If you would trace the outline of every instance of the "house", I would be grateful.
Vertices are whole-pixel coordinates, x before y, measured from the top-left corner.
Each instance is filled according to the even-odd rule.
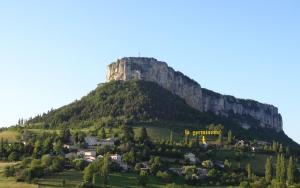
[[[245,141],[244,140],[240,140],[235,144],[236,147],[240,146],[243,147],[245,145]]]
[[[63,148],[71,150],[75,150],[79,148],[78,147],[74,145],[65,144],[64,143]]]
[[[111,155],[110,158],[111,160],[118,163],[118,162],[122,162],[122,156],[118,154],[113,154],[115,155]]]
[[[260,140],[256,141],[257,144],[263,146],[269,146],[272,145],[268,142],[264,141],[258,141]]]
[[[122,169],[126,171],[130,168],[127,164],[122,161],[122,156],[118,154],[115,154],[110,156],[111,161],[117,163]]]
[[[96,151],[92,150],[81,150],[77,152],[77,157],[80,157],[84,159],[84,160],[88,162],[92,162],[96,160]]]
[[[99,145],[104,146],[110,146],[110,147],[114,146],[115,140],[114,138],[106,138],[108,139],[104,139],[100,140]]]
[[[101,144],[99,143],[97,138],[92,136],[88,136],[84,138],[85,142],[88,146],[97,146]]]
[[[197,175],[201,178],[207,177],[208,173],[208,170],[203,168],[197,168]]]
[[[193,153],[188,153],[184,155],[184,159],[186,160],[190,160],[188,161],[193,164],[197,163],[198,160]]]
[[[92,150],[80,150],[77,152],[77,156],[83,157],[88,156],[96,157],[96,151]]]
[[[84,160],[88,162],[92,162],[96,160],[96,157],[90,156],[84,156]]]

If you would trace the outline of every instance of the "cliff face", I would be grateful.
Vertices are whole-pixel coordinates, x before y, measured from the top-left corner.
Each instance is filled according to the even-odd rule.
[[[168,67],[166,63],[158,61],[153,58],[122,58],[116,62],[109,65],[107,75],[107,81],[116,80],[143,80],[155,82],[164,88],[185,99],[186,103],[195,108],[202,111],[202,91],[200,85],[196,82],[179,72],[174,71],[172,68]]]
[[[202,89],[198,83],[181,73],[176,71],[170,67],[164,62],[160,62],[153,58],[141,58],[129,57],[120,59],[108,66],[107,77],[106,79],[108,82],[114,80],[145,80],[154,82],[184,99],[187,104],[200,111],[210,111],[218,115],[229,116],[230,113],[247,116],[249,116],[260,122],[259,126],[272,128],[277,131],[282,131],[282,120],[281,116],[278,112],[278,109],[272,105],[264,104],[251,100],[238,99],[232,96],[222,95],[206,89]]]

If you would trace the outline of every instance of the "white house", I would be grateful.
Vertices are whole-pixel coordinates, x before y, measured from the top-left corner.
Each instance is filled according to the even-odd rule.
[[[244,140],[239,140],[236,144],[236,146],[244,146],[245,144]]]
[[[122,156],[118,154],[113,154],[115,155],[111,155],[110,158],[111,160],[119,163],[122,162]]]
[[[198,160],[197,159],[193,153],[188,153],[184,155],[184,158],[187,159],[193,164],[197,163]]]
[[[88,156],[96,157],[96,151],[90,150],[80,150],[77,152],[77,156],[85,157]]]
[[[92,162],[96,160],[96,157],[90,156],[84,156],[84,160],[88,162]]]

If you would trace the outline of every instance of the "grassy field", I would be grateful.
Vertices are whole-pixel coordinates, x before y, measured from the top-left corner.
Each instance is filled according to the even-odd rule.
[[[6,140],[7,139],[9,143],[17,141],[19,136],[21,135],[16,131],[11,130],[7,130],[7,131],[0,132],[0,139],[4,138],[2,139]]]
[[[54,175],[43,178],[38,180],[39,187],[41,188],[58,187],[62,187],[62,182],[64,178],[65,180],[65,187],[68,188],[73,188],[75,187],[82,182],[82,173],[78,171],[74,170],[68,170]]]
[[[11,177],[7,178],[8,177],[4,177],[2,172],[6,165],[7,166],[12,165],[16,163],[4,163],[0,162],[0,188],[36,188],[39,186],[30,184],[22,183],[17,183],[15,179],[16,178]]]
[[[38,183],[40,188],[45,188],[62,187],[62,182],[64,178],[66,182],[65,188],[73,188],[77,186],[82,180],[82,173],[78,171],[74,170],[69,170],[58,174],[41,179],[39,179]],[[112,173],[109,177],[109,186],[107,187],[114,188],[140,188],[140,187],[137,183],[137,175],[133,173]],[[152,188],[162,188],[166,185],[161,180],[155,177],[149,177],[149,182],[147,187]],[[184,180],[181,178],[177,178],[174,183],[180,184],[184,184]],[[101,180],[98,179],[97,187],[101,187]],[[185,186],[185,188],[195,188],[192,186]]]
[[[147,131],[149,137],[154,140],[159,139],[169,139],[171,131],[171,130],[167,128],[157,127],[146,127]],[[134,127],[134,131],[136,136],[139,136],[140,134],[141,127]],[[175,139],[179,138],[179,136],[178,134],[173,132],[173,138]]]

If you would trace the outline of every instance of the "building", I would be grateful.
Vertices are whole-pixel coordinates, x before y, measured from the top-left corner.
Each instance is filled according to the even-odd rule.
[[[184,155],[184,159],[186,160],[190,160],[188,161],[192,164],[194,164],[198,162],[198,160],[195,155],[196,154],[190,153],[188,153]]]
[[[207,177],[208,173],[208,170],[203,168],[197,168],[197,176],[198,174],[199,178],[202,178]]]
[[[96,157],[96,151],[92,150],[80,150],[77,152],[77,156],[80,157],[91,156]]]
[[[101,144],[99,143],[97,138],[92,136],[88,136],[84,138],[85,142],[88,146],[97,146]]]
[[[122,162],[122,156],[118,154],[113,154],[115,155],[111,155],[110,158],[112,161],[117,162]]]
[[[115,140],[114,138],[106,138],[108,139],[104,139],[100,140],[99,145],[104,146],[110,146],[110,147],[114,146]]]

